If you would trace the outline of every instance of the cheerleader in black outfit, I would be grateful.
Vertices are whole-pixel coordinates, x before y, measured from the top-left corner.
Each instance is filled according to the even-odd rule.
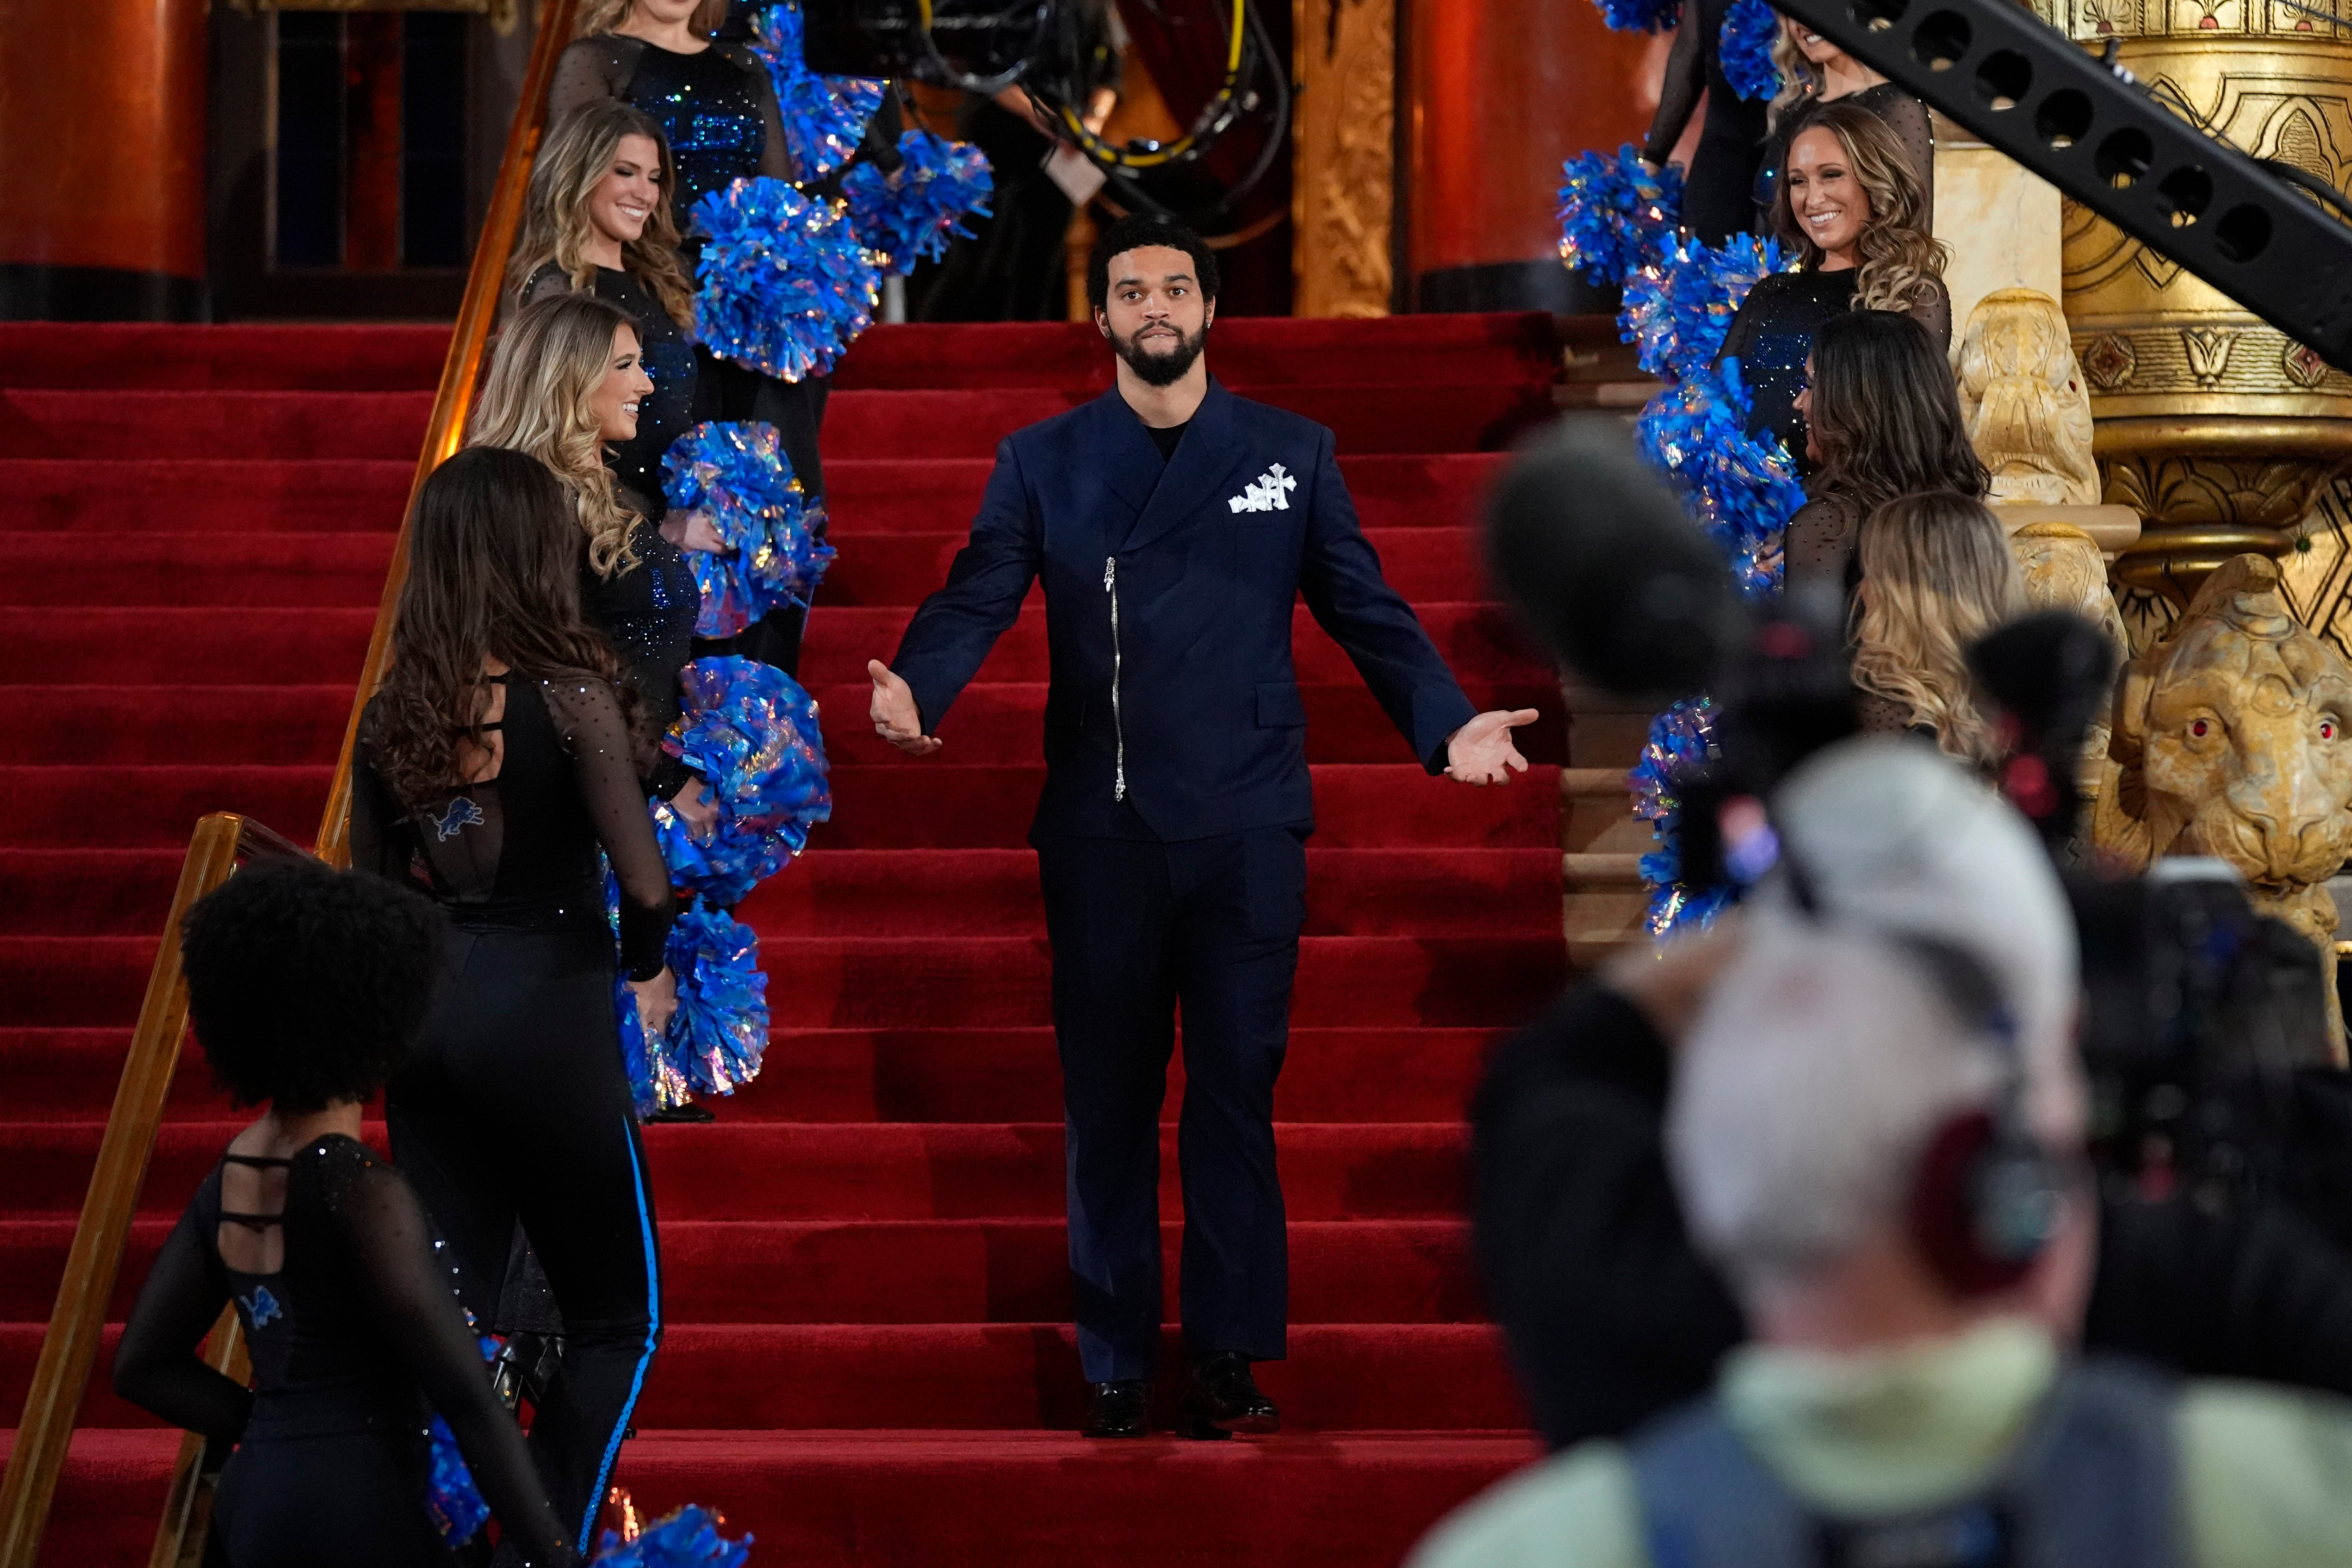
[[[1653,168],[1663,166],[1705,95],[1705,118],[1699,141],[1685,178],[1681,225],[1709,246],[1719,246],[1733,235],[1751,230],[1755,183],[1767,127],[1766,103],[1739,98],[1727,78],[1720,58],[1720,35],[1733,0],[1693,0],[1685,5],[1666,60],[1659,103],[1641,156]]]
[[[657,744],[681,711],[677,673],[694,656],[700,591],[683,551],[717,543],[706,518],[667,512],[660,499],[659,467],[666,423],[683,419],[641,367],[635,319],[627,309],[597,293],[558,291],[519,310],[499,338],[469,434],[469,444],[511,448],[538,459],[569,490],[587,546],[580,596],[587,619],[613,643],[642,714],[635,746],[646,795],[667,800],[694,832],[707,835],[719,815],[705,783]],[[682,1095],[653,1113],[656,1120],[709,1121],[711,1116]],[[648,511],[663,518],[658,528],[645,521]]]
[[[425,887],[452,915],[439,993],[413,1059],[390,1082],[385,1100],[394,1154],[450,1241],[467,1307],[490,1322],[518,1219],[543,1269],[566,1330],[558,1379],[537,1396],[530,1445],[558,1514],[583,1552],[661,1332],[657,1233],[646,1168],[617,1039],[614,940],[606,920],[600,850],[618,883],[621,964],[649,1030],[661,1030],[676,1005],[675,980],[663,961],[674,901],[641,787],[625,687],[609,646],[583,621],[579,598],[582,535],[564,488],[542,464],[520,453],[474,447],[450,459],[426,481],[411,525],[410,570],[393,638],[392,669],[362,716],[355,762],[351,840],[354,864]]]
[[[522,224],[507,271],[509,297],[517,306],[582,290],[625,309],[635,329],[640,367],[653,385],[636,402],[634,433],[623,439],[604,431],[604,461],[611,468],[623,504],[681,547],[717,549],[720,542],[707,520],[695,514],[670,520],[663,486],[665,453],[693,424],[719,417],[716,362],[694,340],[693,287],[678,254],[678,238],[667,196],[677,179],[659,126],[628,104],[603,98],[572,111],[551,130],[534,162]]]
[[[559,58],[547,108],[552,122],[597,99],[619,99],[644,112],[660,128],[676,171],[669,194],[687,273],[692,275],[702,242],[690,216],[701,195],[752,176],[798,180],[772,84],[764,65],[743,42],[712,37],[727,17],[727,0],[594,0],[582,8],[578,37]],[[815,500],[824,490],[818,439],[830,378],[814,375],[792,382],[706,354],[704,371],[716,380],[717,419],[772,423],[804,493]],[[769,663],[796,676],[806,607],[785,604],[723,646],[705,645],[701,653],[736,653]]]
[[[361,1141],[362,1107],[407,1054],[429,1004],[447,925],[430,900],[370,876],[339,873],[313,861],[283,860],[257,863],[195,904],[184,921],[182,947],[195,1033],[216,1076],[241,1104],[267,1103],[263,1115],[233,1140],[163,1247],[131,1315],[113,1364],[116,1392],[162,1417],[235,1449],[218,1482],[205,1561],[236,1568],[454,1568],[456,1559],[426,1513],[429,1412],[444,1416],[513,1553],[536,1565],[576,1562],[572,1531],[551,1509],[516,1424],[497,1398],[415,1190]],[[251,1353],[256,1385],[250,1390],[202,1362],[194,1348],[233,1299]]]
[[[1727,331],[1719,355],[1738,358],[1752,401],[1749,433],[1771,432],[1797,456],[1801,473],[1811,473],[1801,397],[1815,331],[1827,320],[1851,310],[1900,312],[1918,321],[1940,350],[1948,344],[1951,326],[1950,298],[1942,277],[1946,252],[1924,227],[1925,193],[1905,143],[1878,114],[1848,99],[1817,105],[1794,125],[1776,199],[1775,218],[1780,235],[1801,256],[1798,270],[1765,276],[1746,296]]]
[[[717,818],[705,786],[655,744],[679,715],[678,672],[689,659],[700,593],[681,546],[699,549],[715,540],[696,538],[690,516],[670,517],[660,497],[658,449],[648,455],[639,437],[650,412],[656,420],[678,418],[642,367],[637,322],[628,309],[593,292],[559,292],[519,310],[500,334],[468,434],[467,445],[505,447],[534,457],[562,484],[586,542],[582,580],[583,611],[620,653],[624,678],[640,706],[639,760],[647,793],[667,800],[691,823],[703,830]],[[656,507],[667,528],[646,521]]]

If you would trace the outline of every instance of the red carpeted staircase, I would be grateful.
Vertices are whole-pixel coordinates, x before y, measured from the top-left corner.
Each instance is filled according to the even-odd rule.
[[[1558,774],[1546,767],[1509,789],[1474,791],[1422,775],[1337,648],[1298,612],[1319,821],[1279,1141],[1293,1228],[1292,1359],[1262,1370],[1290,1426],[1275,1440],[1089,1445],[1072,1435],[1083,1392],[1067,1324],[1057,1075],[1045,1019],[1048,962],[1025,827],[1035,795],[1045,649],[1034,601],[950,718],[940,758],[902,760],[870,736],[863,662],[884,656],[961,540],[999,436],[1106,385],[1108,359],[1083,327],[876,329],[845,361],[824,430],[837,560],[813,615],[804,678],[823,702],[837,809],[800,862],[754,895],[776,1026],[764,1076],[705,1126],[651,1129],[669,1327],[620,1475],[645,1508],[714,1501],[775,1565],[1391,1563],[1444,1511],[1529,1454],[1521,1409],[1465,1265],[1460,1111],[1486,1042],[1541,1003],[1563,977]],[[6,327],[0,336],[0,1405],[18,1407],[190,826],[204,810],[238,809],[300,839],[313,832],[446,342],[439,329]],[[1505,439],[1547,411],[1555,349],[1544,317],[1333,323],[1236,319],[1217,329],[1212,361],[1231,386],[1331,423],[1370,536],[1478,704],[1543,708],[1527,750],[1560,759],[1559,688],[1486,600],[1471,511]],[[143,1563],[175,1438],[107,1392],[101,1368],[59,1497],[43,1561],[75,1565]],[[236,1124],[192,1053],[180,1074],[112,1316],[120,1319],[163,1231]],[[1165,1199],[1174,1286],[1172,1134]]]

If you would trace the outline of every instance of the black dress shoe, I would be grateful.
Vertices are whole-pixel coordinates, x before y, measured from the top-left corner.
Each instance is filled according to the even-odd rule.
[[[1188,1379],[1181,1409],[1189,1437],[1215,1440],[1237,1433],[1262,1435],[1279,1431],[1280,1411],[1255,1385],[1247,1356],[1236,1352],[1219,1352],[1195,1361]]]
[[[1084,1436],[1099,1438],[1141,1437],[1149,1435],[1148,1406],[1149,1382],[1142,1379],[1126,1379],[1091,1384],[1092,1396],[1089,1412],[1082,1431]]]
[[[710,1124],[717,1120],[713,1113],[690,1099],[677,1105],[660,1107],[640,1118],[643,1122],[650,1124]]]

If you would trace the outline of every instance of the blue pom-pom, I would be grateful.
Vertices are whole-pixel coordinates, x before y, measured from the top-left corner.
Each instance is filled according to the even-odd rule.
[[[1634,815],[1651,821],[1659,849],[1640,858],[1640,874],[1651,892],[1646,920],[1653,936],[1662,936],[1681,925],[1706,926],[1736,899],[1736,890],[1727,887],[1693,888],[1683,881],[1678,840],[1685,791],[1694,778],[1718,757],[1715,737],[1716,709],[1705,695],[1678,702],[1654,718],[1642,754],[1628,777]]]
[[[644,1530],[634,1541],[623,1542],[613,1531],[604,1532],[595,1562],[597,1568],[740,1568],[748,1560],[753,1538],[747,1534],[739,1541],[730,1541],[719,1534],[720,1516],[691,1503]]]
[[[1612,157],[1592,151],[1564,164],[1558,214],[1561,226],[1559,249],[1564,262],[1596,286],[1615,286],[1640,269],[1658,262],[1674,241],[1682,194],[1682,172],[1672,164],[1654,172],[1643,167],[1638,149],[1627,143]]]
[[[440,1534],[454,1547],[471,1540],[489,1518],[491,1511],[480,1494],[446,1420],[437,1413],[433,1416],[428,1429],[428,1464],[425,1501],[427,1513]],[[495,1337],[477,1335],[478,1350],[486,1362],[496,1359],[500,1344]]]
[[[1781,575],[1781,544],[1786,524],[1806,499],[1788,450],[1768,431],[1753,436],[1746,431],[1751,405],[1736,357],[1727,357],[1654,397],[1636,422],[1636,449],[1674,480],[1703,528],[1723,550],[1741,591],[1753,600],[1778,591]]]
[[[873,256],[859,244],[838,204],[808,198],[782,181],[753,176],[706,193],[693,209],[695,223],[709,235],[698,266],[696,330],[715,353],[789,382],[828,372],[850,342],[870,324],[881,281]]]
[[[1718,35],[1719,62],[1727,79],[1737,96],[1746,100],[1769,99],[1779,92],[1781,79],[1770,55],[1780,28],[1780,16],[1765,0],[1733,0]]]
[[[786,142],[802,180],[815,180],[838,167],[856,152],[866,125],[887,94],[887,83],[876,79],[817,75],[807,68],[803,52],[803,21],[797,0],[780,0],[759,14],[754,22],[751,47],[767,68],[781,112]]]
[[[732,906],[804,849],[810,827],[831,817],[828,774],[815,702],[794,680],[772,665],[740,657],[698,659],[681,670],[682,721],[664,745],[709,782],[720,819],[709,841],[698,841],[665,800],[652,807],[657,834],[675,884]]]
[[[842,187],[853,230],[866,246],[881,258],[886,275],[907,276],[919,257],[940,258],[952,235],[972,236],[962,220],[968,215],[989,216],[993,177],[987,156],[972,144],[950,141],[920,127],[905,131],[898,141],[902,167],[887,175],[873,163],[862,163],[845,175]]]
[[[1790,266],[1776,241],[1743,234],[1730,237],[1721,247],[1708,247],[1695,238],[1668,238],[1654,256],[1626,279],[1619,321],[1622,340],[1636,344],[1643,370],[1680,381],[1713,362],[1741,302],[1760,278]]]
[[[1613,30],[1654,33],[1677,26],[1680,16],[1679,0],[1595,0],[1606,25]]]
[[[697,424],[675,440],[666,455],[665,493],[673,507],[705,512],[727,547],[726,552],[688,551],[702,597],[696,634],[714,638],[731,637],[770,612],[787,603],[805,604],[836,552],[821,539],[824,508],[803,494],[773,426],[761,422]]]
[[[695,1092],[728,1094],[758,1075],[767,1040],[770,1016],[765,998],[767,977],[759,967],[759,939],[751,927],[698,898],[673,924],[667,954],[677,985],[678,1004],[662,1045],[662,1054]]]

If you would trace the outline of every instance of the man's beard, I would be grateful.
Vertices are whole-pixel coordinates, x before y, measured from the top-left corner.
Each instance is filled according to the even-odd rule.
[[[1145,384],[1155,387],[1171,386],[1189,371],[1204,350],[1208,326],[1205,322],[1199,331],[1188,338],[1178,329],[1176,346],[1159,352],[1143,350],[1139,344],[1140,334],[1123,340],[1113,334],[1110,340],[1117,354]]]

